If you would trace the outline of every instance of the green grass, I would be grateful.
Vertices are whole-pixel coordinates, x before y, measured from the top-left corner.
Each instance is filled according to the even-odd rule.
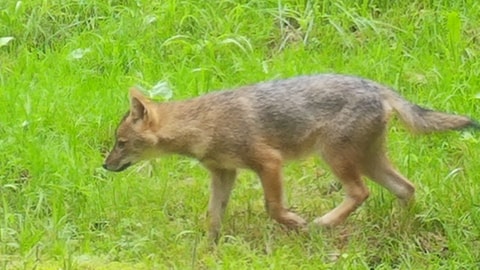
[[[393,86],[408,99],[425,106],[480,118],[478,94],[480,83],[480,4],[476,1],[272,1],[174,1],[82,1],[1,1],[0,6],[0,38],[14,37],[0,40],[0,267],[4,269],[277,269],[472,269],[480,267],[480,175],[478,134],[466,132],[411,136],[394,120],[389,131],[390,156],[399,169],[417,185],[416,206],[409,211],[402,210],[388,192],[371,183],[372,196],[345,224],[331,230],[313,229],[308,233],[298,234],[286,231],[269,219],[264,210],[260,183],[251,172],[241,174],[224,222],[223,237],[216,249],[209,246],[205,234],[205,214],[209,193],[207,173],[194,161],[180,157],[171,157],[138,165],[120,174],[105,172],[101,167],[105,154],[112,145],[114,128],[128,106],[127,91],[132,84],[150,88],[163,80],[173,89],[173,99],[183,99],[218,89],[282,77],[325,72],[356,74]],[[320,159],[312,158],[287,165],[285,181],[289,205],[310,221],[331,209],[342,200],[343,192],[333,187],[334,179]]]

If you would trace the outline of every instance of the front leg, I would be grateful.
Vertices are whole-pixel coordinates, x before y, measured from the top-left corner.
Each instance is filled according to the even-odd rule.
[[[236,170],[229,170],[223,169],[209,168],[211,175],[211,194],[208,209],[208,214],[209,238],[215,241],[217,241],[219,237],[221,228],[221,224],[225,211],[227,205],[230,197],[231,192],[233,188],[236,177]]]
[[[282,160],[279,154],[274,151],[265,150],[259,154],[257,158],[258,163],[253,166],[260,178],[264,192],[265,203],[266,209],[270,217],[277,221],[279,223],[291,229],[305,229],[306,225],[306,221],[295,213],[290,211],[285,207],[284,200],[282,177]]]

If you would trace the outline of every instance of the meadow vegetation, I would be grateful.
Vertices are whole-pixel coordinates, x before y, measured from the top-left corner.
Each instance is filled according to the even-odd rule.
[[[213,1],[173,0],[154,1],[35,0],[33,1],[0,1],[0,269],[363,269],[474,269],[480,267],[480,166],[479,133],[468,131],[419,136],[409,134],[398,121],[393,121],[389,130],[389,154],[396,165],[417,187],[416,205],[410,210],[402,210],[392,195],[369,181],[372,196],[345,224],[330,230],[312,227],[308,233],[290,233],[269,219],[264,210],[261,186],[254,174],[241,172],[224,222],[223,236],[217,247],[211,248],[205,236],[205,215],[209,192],[208,174],[194,160],[175,156],[143,163],[116,175],[100,168],[104,157],[112,145],[115,127],[128,107],[128,88],[136,84],[149,91],[161,82],[172,90],[172,100],[184,99],[212,91],[267,80],[305,74],[332,72],[359,75],[392,86],[408,99],[423,106],[480,118],[479,94],[480,78],[480,2],[471,0],[407,1],[358,0],[308,1],[291,0]],[[331,209],[342,200],[343,193],[326,167],[317,157],[288,164],[285,171],[286,194],[290,206],[310,221]]]

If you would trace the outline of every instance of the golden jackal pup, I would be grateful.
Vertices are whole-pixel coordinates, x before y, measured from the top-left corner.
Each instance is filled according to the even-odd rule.
[[[148,99],[135,89],[130,90],[130,110],[123,118],[117,130],[115,146],[105,161],[104,168],[113,171],[121,171],[140,160],[168,153],[180,154],[198,159],[211,173],[211,195],[208,208],[210,237],[217,239],[221,226],[221,222],[239,168],[247,168],[254,171],[259,177],[263,186],[265,203],[268,214],[276,221],[291,228],[300,228],[306,226],[306,221],[298,215],[288,210],[284,204],[282,185],[282,166],[288,160],[300,158],[315,153],[320,154],[341,182],[346,193],[345,198],[341,204],[321,217],[315,219],[314,223],[324,226],[334,226],[342,222],[370,195],[361,176],[366,176],[386,188],[406,204],[414,196],[414,186],[403,176],[393,168],[387,157],[384,144],[387,121],[394,111],[411,130],[423,133],[480,126],[468,117],[427,110],[408,102],[391,89],[369,80],[350,76],[326,74],[326,75],[303,76],[289,79],[261,83],[232,90],[214,92],[184,101],[157,103]]]

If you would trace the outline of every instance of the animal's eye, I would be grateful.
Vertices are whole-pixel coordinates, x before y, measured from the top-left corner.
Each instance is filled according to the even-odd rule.
[[[118,141],[117,142],[117,147],[121,149],[124,148],[124,147],[126,143],[126,141],[120,140]]]

